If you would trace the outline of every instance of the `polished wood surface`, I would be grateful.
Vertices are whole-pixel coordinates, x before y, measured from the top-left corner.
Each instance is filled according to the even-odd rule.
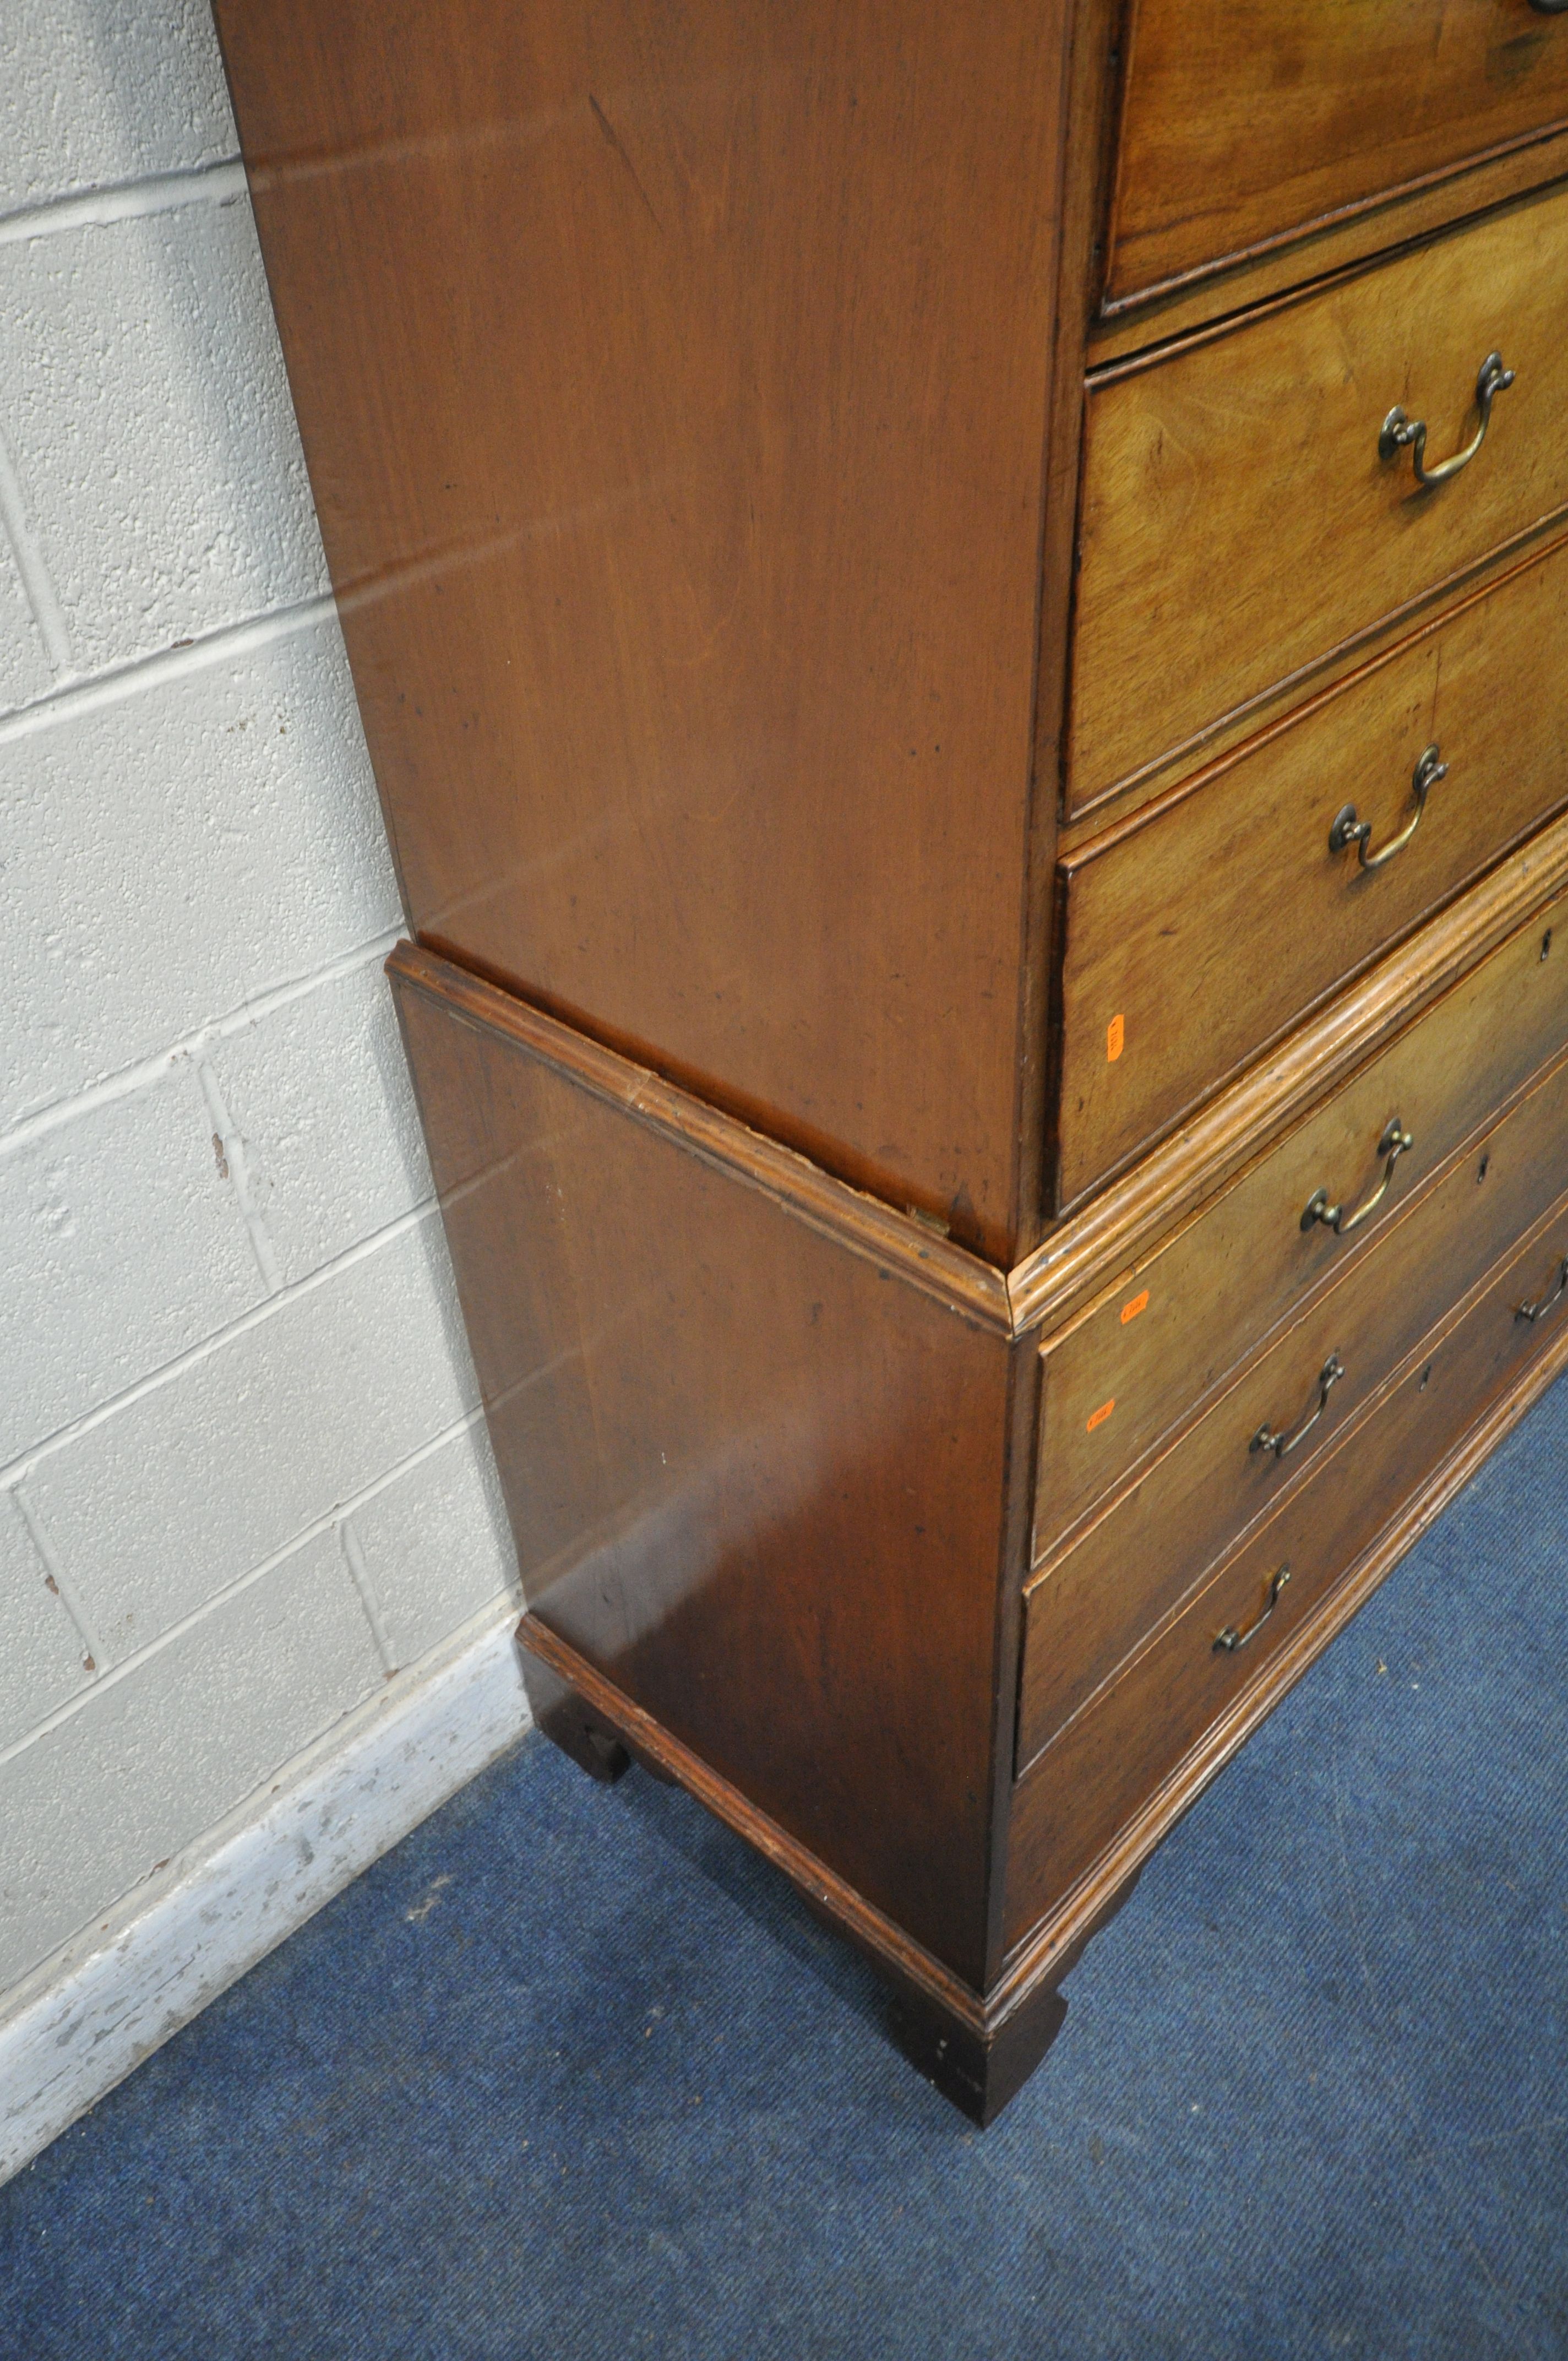
[[[1351,972],[1422,918],[1568,797],[1568,666],[1552,658],[1568,644],[1568,543],[1530,561],[1153,808],[1062,862],[1060,1104],[1058,1194],[1070,1203],[1233,1074]],[[1380,867],[1363,868],[1354,849],[1332,851],[1330,829],[1345,803],[1374,829],[1367,851],[1378,854],[1413,817],[1412,774],[1424,749],[1437,743],[1449,775],[1431,790],[1415,835]],[[1111,1025],[1121,1026],[1119,1056],[1106,1057]]]
[[[1006,1289],[1014,1333],[1043,1325],[1055,1331],[1080,1312],[1110,1274],[1130,1275],[1204,1202],[1328,1093],[1335,1089],[1493,950],[1518,935],[1522,945],[1541,909],[1568,887],[1568,818],[1555,820],[1363,975],[1144,1158],[1053,1227],[1037,1248],[1007,1275]],[[1549,1039],[1517,1074],[1519,1080],[1552,1047]]]
[[[963,1242],[1004,1263],[1017,1236],[1020,983],[1064,25],[1017,0],[979,14],[923,0],[859,5],[619,0],[590,11],[468,1],[220,0],[217,11],[283,345],[366,727],[413,923],[423,938],[893,1202],[938,1213]]]
[[[1568,1134],[1568,1062],[1559,1061],[1552,1074],[1452,1165],[1442,1180],[1401,1212],[1277,1342],[1217,1396],[1181,1437],[1123,1487],[1085,1533],[1040,1571],[1029,1588],[1017,1751],[1021,1769],[1034,1758],[1209,1567],[1326,1448],[1421,1338],[1561,1193]],[[1289,1444],[1282,1453],[1257,1444],[1265,1430]],[[1326,1391],[1321,1378],[1334,1366],[1340,1373]]]
[[[1306,682],[1322,659],[1448,587],[1568,505],[1568,190],[1558,190],[1179,346],[1148,364],[1124,363],[1091,380],[1087,419],[1066,798],[1074,814],[1119,791],[1287,680]],[[1416,487],[1409,453],[1379,458],[1379,429],[1396,403],[1430,424],[1429,465],[1458,450],[1471,439],[1480,363],[1499,347],[1518,381],[1496,401],[1488,442],[1461,476],[1433,491]]]
[[[989,2125],[1040,2063],[1064,2026],[1068,2003],[1053,1985],[1040,1987],[1014,2013],[1001,2037],[994,2040],[955,2020],[949,2011],[922,2004],[920,1998],[896,1991],[890,2011],[891,2026],[900,2046],[920,2070],[981,2127]]]
[[[1472,159],[1568,123],[1568,27],[1518,0],[1131,0],[1117,185],[1106,285],[1111,304],[1371,203],[1389,191],[1448,174]]]
[[[1009,1872],[1008,1933],[1014,1944],[1083,1876],[1141,1804],[1168,1778],[1223,1711],[1260,1676],[1322,1598],[1528,1360],[1557,1337],[1549,1320],[1533,1324],[1516,1316],[1568,1254],[1568,1201],[1562,1201],[1540,1229],[1475,1291],[1451,1322],[1423,1341],[1395,1382],[1345,1431],[1336,1450],[1306,1472],[1274,1514],[1189,1602],[1104,1694],[1040,1755],[1017,1792]],[[1226,1628],[1255,1635],[1234,1653],[1217,1648],[1216,1638]],[[1288,1564],[1290,1576],[1264,1623],[1274,1576]]]
[[[517,1630],[531,1695],[543,1675],[545,1693],[574,1698],[576,1713],[591,1725],[616,1731],[622,1747],[661,1779],[681,1784],[790,1878],[809,1905],[864,1951],[900,1990],[918,1996],[948,2025],[984,2037],[987,2011],[973,1990],[777,1823],[769,1819],[740,1787],[734,1785],[540,1619],[525,1612]]]
[[[988,1999],[988,2013],[1001,2018],[1015,1995],[1026,1994],[1057,1977],[1060,1956],[1130,1875],[1138,1872],[1170,1830],[1325,1648],[1332,1644],[1388,1573],[1471,1479],[1568,1365],[1568,1325],[1545,1338],[1451,1450],[1405,1491],[1396,1513],[1308,1617],[1271,1654],[1168,1777],[1159,1782],[1135,1807],[1087,1872],[1024,1928],[1012,1946],[1003,1974]],[[1026,1854],[1028,1789],[1020,1787],[1015,1847],[1008,1868],[1015,1896]],[[1020,1925],[1028,1906],[1019,1898],[1011,1911],[1011,1924]]]
[[[399,1006],[530,1612],[938,1958],[978,1986],[983,1982],[995,1639],[1013,1366],[1034,1357],[809,1225],[621,1104],[587,1092],[480,1016],[472,983],[447,997],[437,976],[395,969]]]
[[[889,2028],[907,2055],[950,2098],[981,2125],[990,2123],[1038,2064],[1062,2025],[1067,2006],[1057,1989],[1085,1947],[1132,1894],[1140,1871],[1135,1865],[1095,1892],[1060,1929],[1044,1974],[1003,1979],[993,2002],[975,1993],[756,1807],[752,1802],[536,1618],[526,1614],[519,1629],[531,1691],[540,1676],[573,1700],[576,1717],[618,1732],[623,1745],[656,1775],[679,1783],[792,1880],[809,1909],[867,1956],[893,1990]]]
[[[1054,984],[1052,949],[1055,884],[1052,863],[1061,823],[1060,762],[1069,688],[1084,400],[1083,344],[1095,302],[1102,255],[1101,235],[1110,185],[1111,134],[1116,88],[1115,32],[1123,0],[1064,0],[1063,18],[1070,32],[1054,313],[1056,356],[1046,430],[1044,515],[1038,577],[1031,854],[1025,886],[1026,971],[1023,980],[1021,1154],[1023,1214],[1012,1260],[1036,1246],[1049,1212],[1047,1160],[1052,1133],[1051,1111],[1057,1085],[1052,1031]]]
[[[484,5],[477,0],[217,0],[258,225],[371,752],[417,939],[389,962],[529,1605],[520,1631],[542,1727],[597,1776],[635,1762],[684,1783],[879,1967],[916,2063],[982,2124],[1032,2070],[1062,2021],[1061,1982],[1164,1832],[1568,1354],[1555,1284],[1568,1119],[1568,550],[1552,547],[1568,507],[1568,134],[1559,28],[1526,0],[1277,0],[1236,16],[1201,0],[1061,0],[970,13],[913,0]],[[1485,353],[1519,372],[1462,478],[1427,493],[1376,442],[1392,403],[1427,417],[1433,460],[1464,440]],[[1449,763],[1411,841],[1375,874],[1326,844],[1346,802],[1388,842],[1427,742]],[[1342,1236],[1301,1216],[1311,1194],[1368,1195],[1391,1116],[1412,1136],[1368,1220]],[[1307,1411],[1331,1351],[1345,1372],[1288,1457],[1247,1447]]]
[[[1268,1150],[1256,1156],[1190,1221],[1163,1236],[1079,1318],[1047,1339],[1036,1532],[1036,1561],[1043,1558],[1077,1520],[1343,1263],[1355,1258],[1417,1191],[1568,1038],[1568,898],[1558,898]],[[1413,1146],[1398,1159],[1387,1193],[1365,1221],[1341,1236],[1321,1224],[1302,1230],[1302,1211],[1319,1187],[1353,1207],[1376,1186],[1383,1167],[1377,1142],[1396,1115],[1410,1134]]]
[[[1444,226],[1460,225],[1522,194],[1561,181],[1568,170],[1567,128],[1469,164],[1455,174],[1422,182],[1343,215],[1337,215],[1282,245],[1269,247],[1097,315],[1089,322],[1086,339],[1091,367],[1131,356],[1386,252],[1389,254]]]
[[[395,979],[424,988],[458,1015],[470,1017],[597,1096],[707,1160],[720,1164],[798,1219],[981,1326],[1011,1335],[1014,1324],[1004,1277],[923,1223],[914,1222],[821,1171],[806,1160],[552,1016],[415,944],[400,943],[388,963]]]

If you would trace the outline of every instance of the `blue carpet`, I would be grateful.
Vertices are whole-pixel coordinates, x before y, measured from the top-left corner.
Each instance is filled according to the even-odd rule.
[[[1568,1380],[1549,1397],[1181,1826],[1070,1982],[1068,2026],[1039,2075],[988,2134],[970,2129],[886,2045],[872,1977],[807,1916],[785,1884],[683,1796],[635,1773],[607,1793],[535,1741],[482,1777],[175,2039],[0,2195],[0,2347],[8,2361],[320,2356],[320,2361],[1076,2361],[1076,2356],[1484,2356],[1568,2354]]]

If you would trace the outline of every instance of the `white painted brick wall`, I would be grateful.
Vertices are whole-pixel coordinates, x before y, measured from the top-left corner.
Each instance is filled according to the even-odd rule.
[[[47,1728],[7,1765],[5,1910],[0,1913],[0,1979],[18,1982],[36,1956],[63,1943],[93,1911],[82,1899],[99,1890],[116,1896],[200,1835],[225,1794],[246,1795],[380,1681],[382,1669],[363,1611],[332,1534],[323,1534],[295,1549],[265,1577],[228,1594],[211,1612],[187,1624],[129,1679],[93,1683],[70,1718]]]
[[[380,960],[400,925],[397,895],[325,576],[205,0],[7,0],[0,49],[0,1997],[403,1671],[516,1587],[512,1563]]]
[[[235,155],[235,135],[207,0],[159,0],[154,7],[128,0],[6,0],[4,32],[4,91],[0,97],[0,215],[49,200],[63,192],[122,185],[220,162]]]
[[[14,1122],[172,1048],[281,983],[314,974],[398,928],[397,893],[335,620],[236,650],[225,636],[0,719],[0,848],[7,899],[24,893],[35,914],[2,944],[12,1017],[0,1055],[0,1122]],[[238,627],[258,638],[270,624]]]

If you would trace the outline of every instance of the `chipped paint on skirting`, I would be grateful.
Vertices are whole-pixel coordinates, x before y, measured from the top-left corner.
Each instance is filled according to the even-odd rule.
[[[39,1968],[8,1996],[0,2026],[0,2182],[13,2176],[171,2036],[527,1730],[530,1719],[513,1635],[518,1609],[510,1600],[465,1627],[442,1650],[409,1670],[179,1858]]]

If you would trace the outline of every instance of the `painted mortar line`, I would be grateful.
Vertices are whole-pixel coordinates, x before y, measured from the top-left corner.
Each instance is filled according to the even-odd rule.
[[[243,163],[234,157],[214,163],[78,192],[0,214],[0,247],[86,227],[104,226],[186,208],[196,203],[224,203],[246,193],[247,184]]]
[[[55,689],[32,701],[12,708],[0,721],[0,745],[9,744],[46,730],[61,726],[129,697],[194,675],[216,664],[241,657],[313,628],[335,615],[334,594],[327,591],[213,631],[184,645],[165,649]]]
[[[365,1508],[381,1493],[483,1421],[483,1409],[477,1406],[452,1422],[356,1493],[313,1521],[256,1565],[210,1595],[194,1609],[142,1646],[129,1653],[18,1739],[0,1750],[0,1768],[71,1719],[108,1688],[117,1686],[151,1660],[345,1519]]]
[[[400,1669],[383,1606],[375,1587],[359,1538],[346,1512],[338,1522],[338,1535],[345,1561],[370,1629],[385,1673],[389,1678]]]
[[[431,1218],[439,1209],[432,1197],[354,1244],[341,1255],[237,1316],[226,1325],[31,1446],[0,1469],[0,1490],[27,1480],[39,1464],[137,1402],[171,1382],[302,1297],[325,1285]]]
[[[0,1159],[106,1104],[156,1086],[179,1064],[197,1060],[211,1045],[234,1037],[292,1003],[369,964],[383,960],[407,930],[400,925],[388,929],[320,966],[258,994],[175,1043],[23,1118],[0,1135]]]
[[[0,522],[9,542],[28,604],[55,675],[67,677],[71,672],[71,646],[64,616],[40,548],[28,522],[19,478],[5,434],[0,432]]]
[[[20,1484],[12,1488],[13,1497],[43,1569],[46,1586],[57,1595],[73,1624],[84,1653],[84,1669],[102,1678],[111,1668],[88,1611],[70,1580],[36,1508]]]
[[[258,1200],[245,1140],[232,1122],[215,1072],[203,1049],[193,1054],[193,1063],[214,1127],[213,1140],[244,1221],[260,1275],[269,1295],[276,1297],[285,1289],[275,1249]]]

